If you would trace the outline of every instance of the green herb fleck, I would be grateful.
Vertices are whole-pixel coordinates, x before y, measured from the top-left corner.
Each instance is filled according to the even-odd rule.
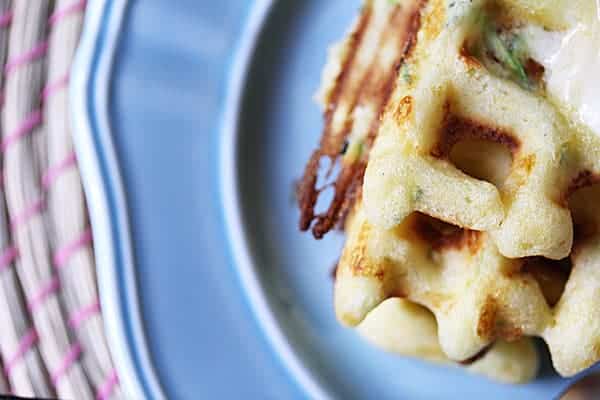
[[[532,86],[524,67],[524,63],[527,59],[527,47],[525,42],[521,36],[513,33],[502,33],[497,27],[484,13],[477,18],[482,27],[482,30],[484,43],[490,53],[510,74],[521,86],[530,90]]]
[[[401,5],[401,0],[388,0],[388,4],[392,6]]]
[[[488,43],[490,44],[490,48],[501,63],[517,76],[521,84],[527,87],[529,86],[529,79],[520,60],[510,50],[496,33],[488,35]]]
[[[416,203],[420,201],[423,198],[424,194],[423,190],[419,187],[417,185],[417,187],[413,194],[413,202]]]
[[[519,245],[520,249],[525,251],[528,250],[529,250],[534,246],[530,243],[529,243],[525,242],[527,243],[522,243]]]
[[[564,144],[560,147],[559,154],[559,162],[560,166],[565,166],[569,161],[570,151],[569,146],[568,144]]]
[[[403,64],[401,72],[401,75],[403,79],[408,85],[412,84],[412,77],[410,73],[410,69],[408,65],[407,64]]]

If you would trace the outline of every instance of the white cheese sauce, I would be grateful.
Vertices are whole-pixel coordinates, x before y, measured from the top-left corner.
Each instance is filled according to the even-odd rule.
[[[522,32],[533,59],[543,65],[545,69],[545,78],[549,95],[562,103],[577,114],[580,120],[600,136],[600,18],[594,18],[591,24],[579,24],[565,31],[559,32],[547,31],[540,27],[532,26],[524,28]]]

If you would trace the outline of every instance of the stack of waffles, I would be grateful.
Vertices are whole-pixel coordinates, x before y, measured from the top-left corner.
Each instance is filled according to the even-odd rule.
[[[325,127],[319,150],[312,155],[298,190],[302,230],[312,229],[317,239],[338,225],[344,228],[347,238],[335,275],[335,312],[341,323],[354,328],[367,340],[391,352],[460,366],[502,382],[519,383],[535,378],[539,361],[532,337],[540,337],[547,345],[556,371],[563,376],[571,376],[600,360],[600,210],[600,137],[584,107],[586,103],[563,94],[553,60],[539,55],[553,43],[577,34],[592,36],[599,31],[595,1],[467,0],[368,0],[346,38],[331,49],[318,97],[324,109]],[[314,212],[321,191],[316,185],[323,158],[341,167],[333,185],[335,194],[325,213]]]

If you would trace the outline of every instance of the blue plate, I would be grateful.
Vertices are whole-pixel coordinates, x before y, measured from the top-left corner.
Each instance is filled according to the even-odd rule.
[[[334,233],[321,242],[297,231],[298,213],[292,200],[293,183],[318,140],[322,123],[320,112],[310,99],[318,84],[328,44],[341,37],[360,6],[360,0],[254,2],[178,0],[177,6],[161,0],[131,1],[90,2],[90,10],[71,88],[79,156],[93,224],[103,308],[110,340],[121,379],[133,399],[261,398],[432,399],[444,398],[545,399],[553,397],[567,384],[546,369],[535,383],[523,386],[503,386],[463,372],[386,354],[364,343],[355,333],[338,325],[333,312],[331,270],[341,250],[342,237]]]

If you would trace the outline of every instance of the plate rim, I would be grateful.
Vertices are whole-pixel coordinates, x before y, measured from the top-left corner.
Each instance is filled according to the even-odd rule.
[[[125,193],[113,143],[109,112],[110,86],[113,62],[119,42],[121,30],[129,4],[129,0],[89,1],[85,17],[85,21],[72,69],[72,78],[69,85],[69,98],[73,139],[89,214],[91,228],[93,233],[99,298],[103,312],[104,327],[113,362],[122,387],[128,398],[137,399],[166,399],[151,358],[141,316],[128,212]]]

